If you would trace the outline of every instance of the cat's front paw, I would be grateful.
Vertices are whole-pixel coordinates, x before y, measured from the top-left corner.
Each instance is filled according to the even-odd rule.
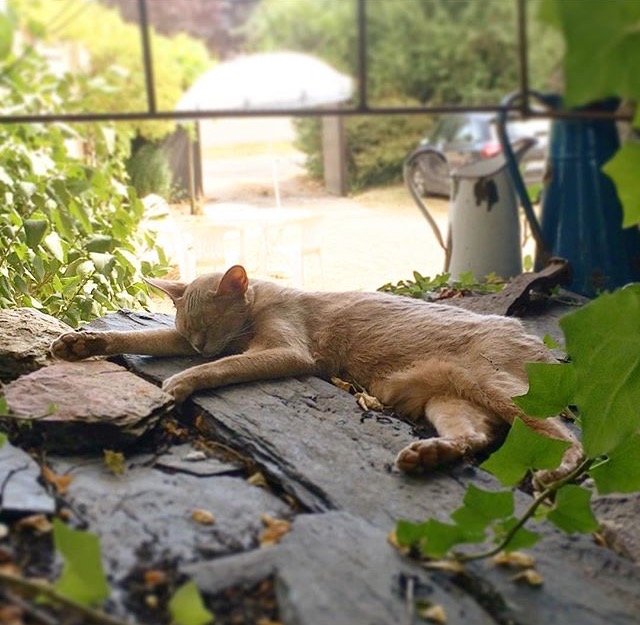
[[[52,343],[50,350],[53,357],[64,360],[71,361],[77,361],[96,355],[105,354],[107,345],[107,340],[104,333],[94,332],[84,332],[80,331],[63,334]]]
[[[183,403],[197,388],[193,382],[192,377],[185,372],[181,372],[172,376],[163,382],[162,387],[163,391],[173,396],[176,403]]]
[[[434,437],[427,439],[416,441],[401,450],[396,459],[396,464],[400,470],[409,473],[420,473],[458,460],[464,455],[465,451],[458,441],[450,439]]]

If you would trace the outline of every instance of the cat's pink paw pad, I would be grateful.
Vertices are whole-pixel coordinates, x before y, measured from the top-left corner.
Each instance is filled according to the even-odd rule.
[[[461,458],[463,454],[459,444],[451,439],[441,438],[431,438],[413,442],[409,445],[400,451],[396,459],[396,464],[400,470],[410,473],[416,473],[431,469],[452,462]]]
[[[106,338],[99,333],[83,332],[72,332],[63,335],[53,341],[50,350],[53,357],[64,360],[71,361],[78,361],[96,355],[104,353],[106,346]]]
[[[162,390],[172,396],[177,404],[185,401],[196,389],[190,380],[182,374],[177,374],[172,376],[163,382],[162,386]]]

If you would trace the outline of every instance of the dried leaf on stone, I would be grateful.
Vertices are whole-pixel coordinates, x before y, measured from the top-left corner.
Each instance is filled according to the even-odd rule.
[[[530,568],[535,565],[535,559],[530,555],[522,552],[515,551],[511,552],[501,552],[492,558],[493,563],[499,566]]]
[[[267,546],[275,544],[279,542],[285,534],[289,532],[291,528],[291,524],[289,521],[281,519],[276,519],[267,514],[263,514],[261,518],[266,527],[259,537],[261,546]]]
[[[384,411],[384,405],[380,402],[378,398],[372,396],[365,392],[359,392],[354,395],[356,399],[359,406],[364,410],[372,410],[380,412]]]
[[[397,550],[404,555],[408,555],[411,549],[407,546],[401,545],[398,540],[397,535],[395,528],[387,534],[387,541]]]
[[[195,450],[186,454],[183,458],[183,460],[191,462],[196,462],[203,461],[207,459],[207,455],[202,451]]]
[[[531,586],[542,586],[544,582],[543,578],[534,568],[529,568],[524,570],[512,577],[512,581],[516,582],[525,583]]]
[[[124,456],[121,452],[105,449],[103,452],[103,456],[104,464],[113,475],[123,475],[126,469]]]
[[[419,602],[416,608],[417,614],[423,619],[440,625],[444,625],[447,621],[446,613],[442,605],[428,602]]]
[[[20,519],[16,524],[17,529],[21,530],[25,529],[29,529],[42,534],[48,533],[52,531],[52,524],[46,516],[42,514],[34,514]]]
[[[209,511],[202,509],[194,509],[191,515],[193,520],[200,524],[207,525],[211,525],[215,523],[215,516]]]
[[[437,570],[459,574],[465,573],[465,570],[463,564],[457,560],[453,559],[443,559],[439,560],[429,560],[422,563],[422,567],[426,569]]]
[[[352,385],[348,382],[337,377],[331,377],[330,382],[335,386],[341,389],[342,390],[349,392],[352,390]]]
[[[257,471],[247,478],[247,482],[252,485],[258,487],[267,488],[268,484],[266,479],[262,473]]]
[[[52,485],[58,494],[63,495],[67,492],[69,486],[73,479],[72,475],[58,475],[51,469],[47,466],[43,464],[41,468],[42,476],[46,482]]]

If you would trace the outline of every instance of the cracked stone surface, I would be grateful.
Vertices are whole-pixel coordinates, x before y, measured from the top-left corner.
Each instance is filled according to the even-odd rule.
[[[49,347],[52,341],[62,333],[72,331],[71,327],[51,316],[44,314],[33,308],[0,309],[0,380],[5,381],[14,379],[26,372],[37,370],[53,361],[49,353]]]
[[[40,469],[37,463],[24,451],[9,444],[5,444],[0,447],[0,511],[18,515],[35,513],[50,514],[55,512],[55,502],[39,481]]]
[[[15,417],[30,424],[28,431],[23,427],[20,434],[58,451],[75,451],[89,449],[119,448],[129,445],[156,425],[159,419],[173,407],[172,398],[154,385],[131,373],[121,366],[105,360],[75,362],[59,362],[23,376],[5,386],[4,392],[11,415],[5,422],[15,425]]]

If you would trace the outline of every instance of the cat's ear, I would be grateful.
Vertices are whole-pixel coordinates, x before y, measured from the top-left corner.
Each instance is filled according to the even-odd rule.
[[[181,282],[166,280],[155,278],[146,278],[145,276],[144,281],[163,292],[171,298],[175,304],[184,294],[187,284]]]
[[[229,296],[235,295],[238,296],[243,295],[247,292],[249,281],[245,269],[239,265],[234,265],[225,273],[217,288],[216,295]]]

